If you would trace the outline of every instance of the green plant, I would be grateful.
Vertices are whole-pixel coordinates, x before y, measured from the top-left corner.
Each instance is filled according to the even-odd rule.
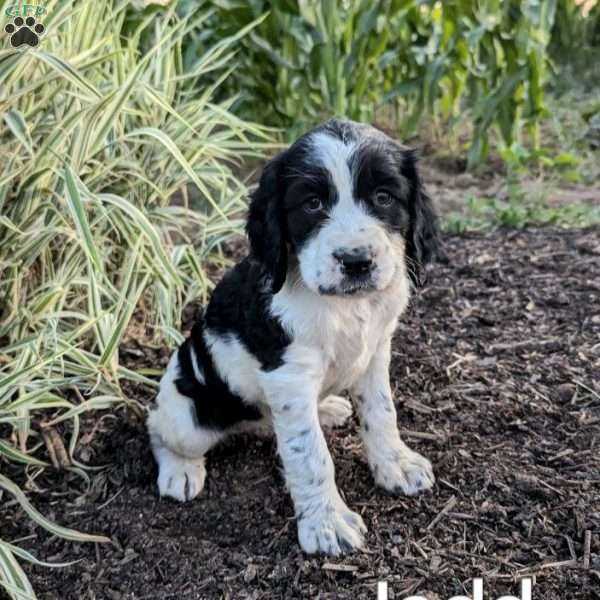
[[[553,32],[550,48],[552,59],[562,66],[572,66],[581,72],[597,65],[597,50],[600,45],[600,3],[588,0],[584,2],[573,0],[563,0],[558,2],[556,23]]]
[[[520,228],[531,226],[552,225],[570,227],[584,227],[600,224],[600,209],[583,203],[576,203],[560,206],[549,206],[542,198],[528,200],[522,195],[517,193],[504,200],[470,197],[467,201],[464,211],[451,213],[445,219],[444,227],[449,233],[458,234],[476,231],[485,231],[491,228],[501,226]]]
[[[206,27],[189,38],[185,59],[192,64],[212,40],[231,35],[252,23],[258,24],[241,43],[243,49],[235,56],[239,65],[221,91],[229,94],[234,91],[240,94],[234,110],[240,115],[253,115],[270,125],[285,128],[286,139],[292,139],[308,127],[334,114],[345,115],[358,120],[369,120],[382,97],[382,70],[376,65],[385,50],[390,33],[386,20],[391,10],[391,2],[340,2],[329,0],[322,2],[289,1],[282,2],[262,1],[215,0],[209,3],[216,11]],[[193,11],[198,9],[194,3],[184,3],[182,10]]]
[[[55,526],[34,510],[16,481],[22,477],[17,466],[28,471],[49,466],[44,453],[44,432],[59,426],[69,438],[63,463],[86,479],[85,468],[75,454],[82,412],[109,408],[129,400],[121,385],[124,380],[155,387],[148,373],[128,369],[120,362],[118,350],[134,314],[145,335],[169,344],[177,343],[181,308],[190,298],[205,298],[211,285],[205,269],[207,262],[222,263],[221,242],[239,227],[246,189],[228,165],[245,156],[256,156],[267,144],[264,130],[231,115],[231,99],[215,103],[212,99],[219,82],[206,82],[205,73],[218,71],[223,79],[234,46],[242,31],[207,48],[189,73],[182,68],[182,39],[210,16],[210,12],[179,19],[172,8],[158,15],[147,13],[126,38],[120,35],[128,13],[128,2],[57,0],[47,3],[46,33],[39,48],[26,50],[0,49],[0,216],[0,436],[0,464],[14,475],[0,475],[0,491],[13,497],[35,522],[55,534],[76,540],[108,541]],[[34,598],[34,593],[16,559],[34,560],[26,551],[0,540],[0,584],[13,599]],[[140,41],[150,28],[155,42],[143,55],[139,50]]]
[[[264,17],[242,42],[244,49],[236,57],[239,65],[222,90],[240,92],[235,109],[239,115],[259,117],[268,124],[283,127],[289,138],[333,113],[367,121],[382,119],[408,137],[426,117],[451,123],[470,119],[473,131],[468,150],[470,167],[480,164],[488,153],[490,128],[495,128],[501,148],[524,142],[522,133],[526,130],[533,152],[540,151],[539,122],[545,114],[544,88],[549,62],[547,50],[553,29],[557,3],[573,4],[573,0],[481,0],[475,3],[470,0],[359,0],[355,2],[322,2],[255,0],[210,0],[216,14],[187,41],[185,59],[191,63],[211,40],[233,33]],[[196,11],[193,4],[186,2],[181,10]]]

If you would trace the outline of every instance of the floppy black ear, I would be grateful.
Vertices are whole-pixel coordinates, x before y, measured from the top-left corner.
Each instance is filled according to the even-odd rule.
[[[287,252],[285,215],[283,203],[284,183],[281,175],[282,155],[278,155],[266,165],[261,175],[258,187],[251,197],[246,229],[249,238],[252,255],[263,264],[265,271],[271,282],[271,290],[274,294],[279,291],[285,282],[287,271]]]
[[[402,169],[402,173],[408,180],[410,184],[410,201],[409,205],[410,219],[409,230],[407,236],[407,256],[410,260],[408,272],[411,279],[416,286],[422,286],[425,281],[425,273],[424,266],[429,262],[437,258],[442,259],[447,258],[441,246],[438,219],[432,201],[426,192],[419,175],[416,162],[416,155],[414,151],[405,151]]]

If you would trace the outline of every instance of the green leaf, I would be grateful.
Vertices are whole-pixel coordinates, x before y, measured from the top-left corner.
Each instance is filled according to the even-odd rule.
[[[66,201],[73,220],[79,233],[86,257],[90,263],[99,273],[103,271],[102,265],[90,227],[86,212],[73,174],[69,166],[64,166],[64,178],[66,186]]]
[[[33,507],[25,495],[18,486],[4,475],[0,474],[0,488],[2,488],[7,492],[14,496],[21,507],[36,523],[51,533],[68,540],[80,542],[110,543],[110,539],[104,536],[92,535],[78,532],[74,530],[57,525],[47,519],[38,511]]]
[[[15,136],[26,148],[32,158],[34,157],[33,144],[30,133],[22,113],[17,110],[10,110],[4,116],[4,120]]]

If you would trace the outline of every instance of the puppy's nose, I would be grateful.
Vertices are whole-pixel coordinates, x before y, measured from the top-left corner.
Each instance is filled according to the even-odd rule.
[[[334,258],[341,264],[344,272],[348,275],[353,276],[366,274],[373,268],[373,261],[370,254],[366,248],[355,248],[351,250],[338,250],[333,253]]]

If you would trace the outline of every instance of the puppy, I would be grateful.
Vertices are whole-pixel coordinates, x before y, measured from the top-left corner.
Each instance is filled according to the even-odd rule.
[[[351,402],[337,394],[348,390],[355,404],[367,459],[376,484],[390,492],[412,495],[432,487],[434,479],[430,461],[409,448],[400,438],[389,379],[391,340],[399,317],[408,304],[412,288],[419,283],[424,263],[437,251],[438,232],[432,204],[421,184],[412,152],[371,126],[334,119],[307,133],[266,165],[250,204],[247,227],[251,253],[226,274],[215,290],[203,318],[194,325],[190,336],[173,355],[161,381],[156,408],[150,412],[147,424],[153,451],[159,470],[159,493],[185,502],[197,496],[205,486],[205,454],[227,435],[267,424],[274,429],[288,487],[294,504],[300,545],[307,553],[321,552],[334,555],[362,547],[366,528],[361,517],[347,507],[335,484],[334,467],[321,427],[342,424],[352,411]]]

